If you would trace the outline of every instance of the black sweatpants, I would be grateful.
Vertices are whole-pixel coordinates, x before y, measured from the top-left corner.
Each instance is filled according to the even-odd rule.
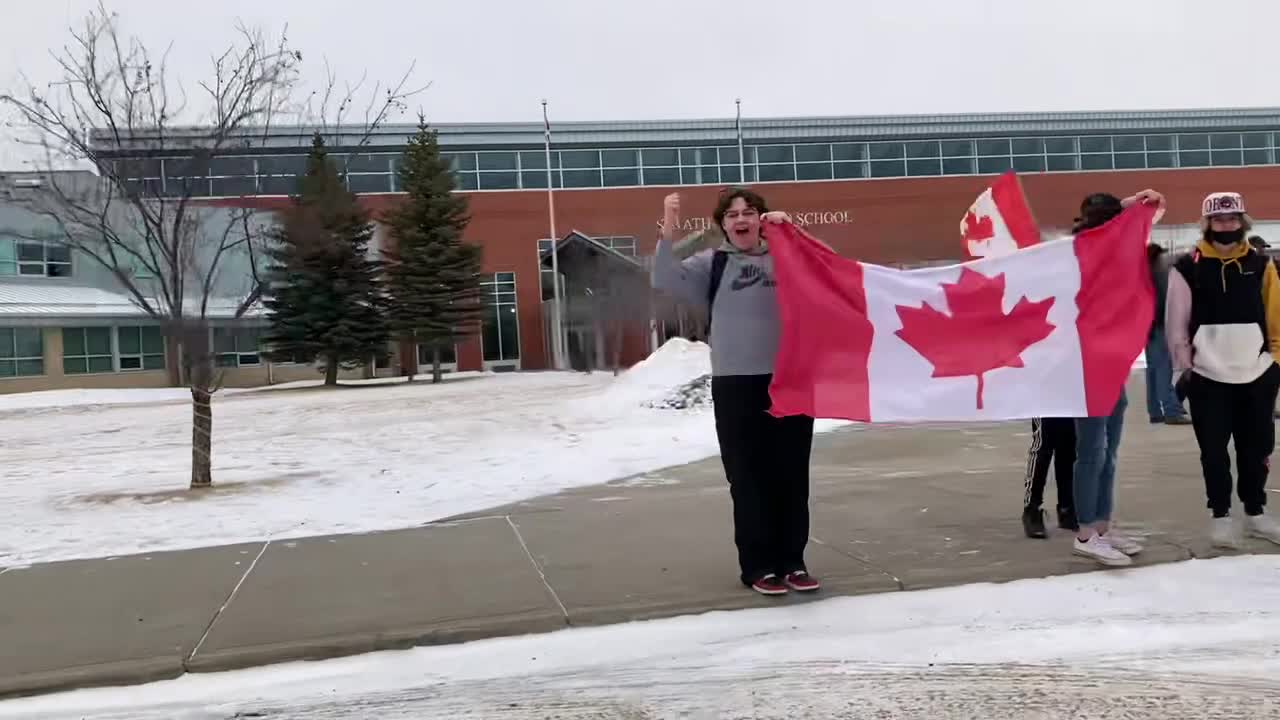
[[[1042,507],[1050,465],[1054,467],[1057,490],[1057,509],[1071,511],[1074,507],[1074,490],[1073,475],[1076,452],[1075,420],[1071,418],[1033,418],[1032,423],[1032,441],[1028,453],[1024,486],[1024,508],[1036,510]]]
[[[776,418],[768,414],[770,375],[713,376],[712,392],[718,441],[733,503],[734,533],[738,553],[741,581],[747,586],[771,572],[781,577],[787,573],[806,569],[804,554],[809,535],[809,468],[814,422],[812,418],[800,416]]]
[[[1208,506],[1215,518],[1228,516],[1231,507],[1232,480],[1228,442],[1233,439],[1236,455],[1238,479],[1237,492],[1248,516],[1261,514],[1266,504],[1266,485],[1271,455],[1275,447],[1275,421],[1273,415],[1280,383],[1280,366],[1274,365],[1260,377],[1248,384],[1226,384],[1193,374],[1186,386],[1195,435],[1199,446]]]

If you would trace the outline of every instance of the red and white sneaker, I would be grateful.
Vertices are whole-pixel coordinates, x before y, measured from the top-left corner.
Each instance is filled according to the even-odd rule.
[[[784,595],[788,593],[788,587],[773,574],[768,574],[753,582],[751,588],[756,592],[768,596],[773,596]]]
[[[790,573],[785,576],[785,582],[786,586],[798,592],[813,592],[819,590],[821,586],[820,582],[803,570]]]

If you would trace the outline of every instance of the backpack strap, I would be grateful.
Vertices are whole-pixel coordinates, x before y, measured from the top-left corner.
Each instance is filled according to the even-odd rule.
[[[707,299],[707,320],[708,339],[710,334],[712,311],[728,258],[728,252],[724,250],[716,250],[713,254],[711,263]]]

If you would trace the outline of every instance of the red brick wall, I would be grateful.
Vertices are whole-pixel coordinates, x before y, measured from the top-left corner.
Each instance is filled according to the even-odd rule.
[[[961,250],[958,225],[966,209],[991,180],[988,176],[763,184],[756,186],[773,209],[783,209],[805,220],[809,213],[825,213],[841,222],[808,228],[844,255],[880,264],[958,258]],[[1243,193],[1255,219],[1280,219],[1280,195],[1269,191],[1280,183],[1280,167],[1258,167],[1114,172],[1029,174],[1021,177],[1041,227],[1068,229],[1085,194],[1103,191],[1122,196],[1150,187],[1165,193],[1171,204],[1163,224],[1195,223],[1204,194],[1227,189]],[[549,234],[546,191],[470,192],[472,218],[464,237],[483,245],[485,272],[515,271],[523,368],[542,369],[550,364],[544,353],[535,241]],[[630,235],[637,237],[640,254],[652,254],[663,197],[673,189],[652,187],[556,191],[557,235],[577,230],[591,236]],[[720,186],[680,187],[686,218],[709,217]],[[477,369],[481,363],[480,343],[476,340],[459,349],[460,369]],[[364,199],[375,212],[396,201],[396,195],[371,195]],[[628,341],[628,356],[640,350],[639,338]],[[263,198],[254,202],[267,207],[280,201]]]

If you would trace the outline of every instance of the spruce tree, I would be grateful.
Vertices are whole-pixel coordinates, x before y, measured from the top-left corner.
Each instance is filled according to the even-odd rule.
[[[368,213],[358,205],[357,198],[345,187],[318,134],[314,139],[305,174],[299,178],[299,191],[276,233],[266,300],[271,326],[264,338],[270,360],[309,362],[319,359],[325,364],[325,385],[336,385],[339,366],[348,369],[364,365],[374,356],[385,356],[389,339],[381,262],[369,258],[368,249],[374,230]]]
[[[420,119],[417,133],[409,140],[399,175],[400,188],[408,194],[404,202],[385,216],[394,246],[388,252],[387,278],[390,298],[390,320],[393,331],[405,340],[432,348],[432,382],[441,381],[440,359],[441,350],[477,333],[483,308],[480,282],[481,250],[479,246],[463,242],[462,235],[469,219],[467,197],[455,193],[455,181],[448,164],[440,155],[436,132]]]

